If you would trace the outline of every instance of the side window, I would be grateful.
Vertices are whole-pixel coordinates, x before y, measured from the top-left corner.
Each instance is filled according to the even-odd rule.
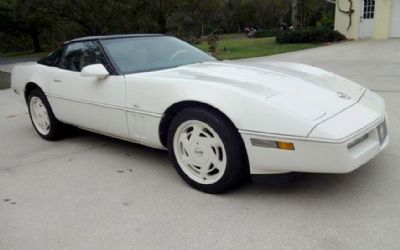
[[[41,64],[49,66],[53,66],[54,67],[59,66],[60,61],[63,53],[64,47],[62,47],[54,51],[47,56],[38,60],[38,63]]]
[[[106,61],[104,54],[99,45],[98,42],[92,41],[86,42],[78,42],[70,44],[67,48],[64,54],[64,57],[61,64],[61,68],[77,72],[81,71],[83,67],[93,64],[102,63],[107,69],[109,68]]]

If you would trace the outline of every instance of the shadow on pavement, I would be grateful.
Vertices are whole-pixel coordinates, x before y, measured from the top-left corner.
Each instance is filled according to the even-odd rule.
[[[11,75],[10,73],[2,72],[0,70],[0,90],[1,90],[5,89],[10,88]]]
[[[222,195],[224,198],[228,197],[241,196],[245,194],[250,197],[258,196],[273,197],[279,196],[284,197],[290,196],[299,197],[304,196],[317,198],[328,199],[344,194],[349,195],[353,194],[364,188],[369,184],[359,180],[365,179],[367,174],[374,176],[376,169],[370,164],[366,164],[351,173],[343,174],[299,173],[295,172],[284,174],[271,175],[257,182],[250,181]],[[128,152],[135,152],[135,155],[139,155],[144,158],[148,158],[149,162],[156,162],[175,171],[169,160],[167,151],[155,149],[134,143],[129,142],[78,129],[73,129],[68,138],[80,137],[84,137],[88,136],[97,138],[102,141],[108,141],[107,146],[110,150],[124,148]],[[176,174],[177,180],[181,178]]]

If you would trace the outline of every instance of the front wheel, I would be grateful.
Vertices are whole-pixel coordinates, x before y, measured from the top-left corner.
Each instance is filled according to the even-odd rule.
[[[189,184],[193,187],[201,191],[209,193],[221,193],[235,186],[248,175],[246,159],[243,144],[236,128],[232,125],[220,114],[212,110],[196,108],[190,108],[182,111],[173,119],[169,128],[168,139],[168,148],[169,154],[180,176]]]

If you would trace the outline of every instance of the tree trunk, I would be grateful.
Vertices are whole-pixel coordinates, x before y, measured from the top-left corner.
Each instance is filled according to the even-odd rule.
[[[167,20],[164,16],[161,16],[158,18],[158,22],[160,33],[165,34],[168,32],[167,24]]]
[[[303,28],[304,26],[304,0],[301,0],[301,14],[300,23],[300,27]]]
[[[42,49],[40,45],[39,37],[39,33],[35,32],[34,32],[30,33],[30,34],[32,41],[32,43],[34,51],[35,52],[42,52]]]
[[[296,29],[298,26],[298,19],[297,21],[298,15],[298,10],[297,6],[298,0],[292,0],[292,14],[291,18],[292,24],[293,29]]]

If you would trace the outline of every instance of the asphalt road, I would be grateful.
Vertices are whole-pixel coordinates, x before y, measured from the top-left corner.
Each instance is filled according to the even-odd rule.
[[[85,133],[57,142],[42,141],[32,128],[25,108],[12,99],[10,90],[0,91],[0,249],[247,249],[400,249],[400,134],[398,130],[400,123],[400,40],[376,41],[351,42],[253,60],[279,60],[303,62],[325,68],[354,80],[374,90],[384,97],[389,114],[391,143],[382,154],[352,173],[343,175],[319,174],[306,174],[284,185],[249,184],[224,195],[210,195],[198,192],[188,187],[176,174],[165,152],[89,133]]]

